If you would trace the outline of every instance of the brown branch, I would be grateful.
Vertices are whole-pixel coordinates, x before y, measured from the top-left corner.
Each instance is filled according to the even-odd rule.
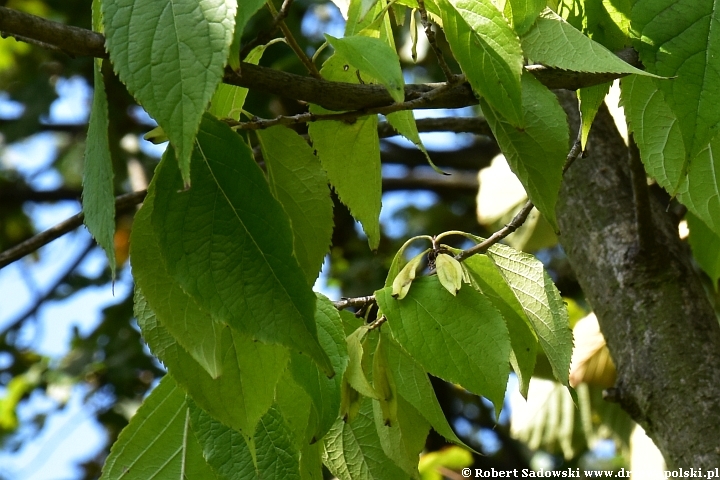
[[[84,217],[83,211],[56,225],[5,251],[0,253],[0,269],[18,260],[82,225]],[[116,197],[115,205],[116,213],[121,213],[130,210],[143,201],[146,195],[147,191],[140,191],[123,195]]]
[[[336,309],[341,310],[352,307],[355,308],[362,308],[374,303],[376,302],[374,295],[369,296],[346,298],[342,298],[339,300],[332,302]]]
[[[255,130],[266,129],[278,125],[283,125],[287,126],[326,120],[353,122],[360,117],[365,116],[379,114],[387,115],[395,112],[420,108],[429,103],[439,96],[444,94],[448,90],[452,88],[452,84],[440,84],[436,88],[425,93],[416,98],[400,103],[395,103],[380,107],[369,108],[341,113],[317,114],[311,112],[307,112],[291,116],[279,116],[273,119],[261,119],[257,118],[246,122],[237,122],[230,120],[225,121],[236,130]]]
[[[242,62],[240,74],[228,68],[222,81],[226,83],[319,105],[332,111],[357,110],[391,105],[393,101],[385,87],[379,85],[332,82],[294,74]],[[0,30],[6,34],[28,38],[58,47],[69,55],[107,58],[103,35],[89,30],[62,24],[0,6]],[[550,89],[576,89],[604,83],[623,76],[618,74],[600,74],[573,72],[545,67],[540,65],[532,65],[525,68]],[[457,108],[478,104],[477,98],[466,82],[448,89],[441,95],[417,108]],[[406,100],[412,100],[429,91],[437,88],[438,84],[413,84],[405,86]],[[640,67],[637,54],[633,49],[627,49],[618,53],[619,57],[632,65]]]

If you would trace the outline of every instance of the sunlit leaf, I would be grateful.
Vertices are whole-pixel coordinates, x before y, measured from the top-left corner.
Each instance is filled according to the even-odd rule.
[[[237,3],[220,0],[174,0],[170,3],[139,0],[106,0],[102,2],[107,48],[115,70],[130,92],[165,131],[175,149],[183,180],[187,186],[190,182],[190,159],[196,134],[204,111],[222,77],[234,31]]]

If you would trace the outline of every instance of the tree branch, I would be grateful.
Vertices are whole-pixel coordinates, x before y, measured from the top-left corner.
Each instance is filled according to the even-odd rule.
[[[223,82],[300,101],[317,104],[329,110],[342,111],[375,108],[391,105],[393,101],[385,87],[380,85],[333,82],[289,73],[242,62],[240,74],[227,68]],[[0,30],[6,34],[36,40],[56,47],[72,56],[92,56],[100,58],[108,58],[104,45],[104,36],[96,32],[55,22],[0,6]],[[576,89],[607,82],[626,75],[571,72],[538,65],[524,67],[547,87],[553,89]],[[457,108],[478,104],[477,98],[466,82],[448,89],[419,108]],[[443,84],[413,84],[405,86],[406,101],[413,100]],[[630,48],[617,53],[619,57],[634,66],[639,66],[637,53]]]
[[[12,248],[0,253],[0,269],[18,260],[82,225],[84,217],[83,211],[75,215],[43,232],[36,235]],[[130,210],[143,201],[146,195],[147,191],[140,191],[118,196],[115,203],[116,213],[121,213]]]

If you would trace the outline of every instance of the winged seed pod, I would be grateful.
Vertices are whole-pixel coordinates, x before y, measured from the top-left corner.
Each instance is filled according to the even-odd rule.
[[[406,296],[412,283],[415,278],[417,268],[422,260],[427,250],[413,258],[405,265],[394,280],[392,286],[392,296],[400,300]]]
[[[436,264],[437,276],[441,283],[452,295],[456,295],[457,292],[461,287],[464,272],[460,263],[453,257],[447,254],[439,254],[436,259]]]
[[[379,397],[379,402],[383,417],[384,425],[387,426],[397,425],[397,394],[395,384],[389,367],[384,344],[387,340],[383,340],[383,335],[380,335],[373,358],[373,385]]]

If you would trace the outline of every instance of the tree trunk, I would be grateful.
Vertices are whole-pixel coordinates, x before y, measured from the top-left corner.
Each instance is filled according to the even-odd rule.
[[[578,158],[565,175],[558,208],[560,239],[588,300],[596,314],[618,371],[616,388],[608,392],[646,431],[663,453],[669,468],[701,467],[707,470],[720,466],[720,380],[720,325],[691,261],[690,249],[679,240],[676,220],[659,199],[648,193],[644,175],[634,184],[629,153],[607,110],[603,108],[598,114],[590,136],[587,158]],[[570,116],[577,125],[577,109]],[[575,103],[564,96],[565,104]]]

